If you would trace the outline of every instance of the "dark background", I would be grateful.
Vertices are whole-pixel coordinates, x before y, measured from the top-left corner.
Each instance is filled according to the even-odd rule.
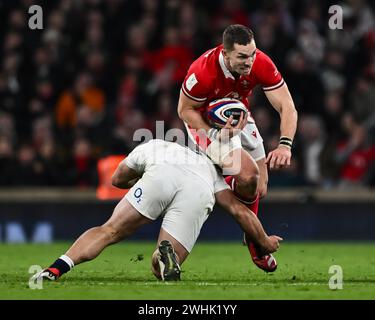
[[[222,31],[230,24],[241,23],[253,29],[257,46],[271,57],[281,72],[290,90],[299,114],[298,130],[294,141],[292,166],[288,169],[270,173],[269,198],[278,190],[308,188],[325,192],[344,192],[337,200],[322,201],[309,196],[290,200],[261,201],[260,218],[269,233],[275,232],[291,240],[374,239],[375,211],[372,192],[365,200],[356,201],[356,197],[373,188],[375,174],[375,27],[374,2],[363,0],[329,1],[289,0],[285,1],[195,0],[180,1],[174,0],[61,0],[47,1],[14,0],[0,2],[0,195],[11,190],[15,196],[20,194],[19,188],[69,188],[78,194],[91,190],[93,196],[98,183],[97,161],[110,154],[127,154],[136,144],[132,136],[139,127],[155,131],[155,121],[165,121],[165,130],[184,127],[176,112],[180,87],[190,63],[204,52],[220,43]],[[110,215],[115,203],[83,199],[71,201],[63,194],[48,201],[2,196],[0,203],[0,240],[5,241],[32,240],[37,224],[42,223],[38,240],[73,239],[89,227],[103,223]],[[263,137],[266,151],[274,149],[279,140],[279,118],[260,90],[256,90],[251,98],[251,110]],[[201,239],[231,239],[240,241],[241,233],[235,222],[219,210],[203,227]],[[335,3],[343,8],[343,30],[330,30],[328,8]],[[40,5],[43,10],[43,30],[30,30],[28,8],[34,4]],[[137,238],[156,238],[158,227],[157,223],[138,232]]]
[[[165,120],[165,130],[184,127],[177,115],[177,101],[181,84],[191,62],[207,50],[219,44],[224,28],[230,24],[241,23],[253,29],[257,46],[271,57],[281,72],[288,85],[299,113],[299,124],[293,150],[293,162],[290,168],[270,176],[270,187],[314,186],[322,188],[374,187],[375,133],[375,29],[374,2],[363,0],[331,1],[290,0],[245,1],[237,0],[137,0],[60,0],[48,1],[14,0],[0,3],[0,186],[62,186],[95,187],[98,183],[96,162],[107,154],[126,154],[138,143],[133,141],[133,132],[141,127],[155,131],[155,120]],[[279,137],[279,117],[266,100],[263,93],[256,90],[251,98],[251,109],[264,140],[267,152],[277,145]],[[39,4],[43,10],[43,30],[32,30],[27,26],[31,15],[27,11],[32,4]],[[330,30],[328,9],[332,4],[340,5],[343,10],[343,29]]]

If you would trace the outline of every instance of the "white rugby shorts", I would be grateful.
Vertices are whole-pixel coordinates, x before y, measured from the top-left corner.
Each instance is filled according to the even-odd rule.
[[[129,191],[125,197],[134,208],[144,216],[155,221],[158,217],[163,216],[162,228],[183,245],[188,252],[191,251],[199,235],[201,229],[209,214],[212,210],[215,203],[215,198],[213,193],[200,178],[194,175],[186,175],[176,167],[168,165],[158,165],[153,167],[146,171],[142,177]]]

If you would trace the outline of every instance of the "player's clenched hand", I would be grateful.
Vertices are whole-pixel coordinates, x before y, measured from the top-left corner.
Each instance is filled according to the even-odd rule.
[[[218,141],[226,141],[233,137],[233,136],[238,135],[245,126],[246,126],[247,122],[247,114],[242,112],[241,113],[241,114],[237,124],[234,127],[232,124],[233,120],[233,116],[231,115],[228,119],[225,126],[221,129],[217,137]]]
[[[269,153],[266,160],[266,164],[268,164],[270,169],[278,169],[286,166],[290,166],[291,160],[291,152],[290,148],[286,147],[280,145],[274,150]]]
[[[267,246],[264,249],[268,252],[266,253],[271,253],[275,252],[279,249],[280,243],[283,239],[281,237],[274,235],[270,235],[272,236],[268,236]]]

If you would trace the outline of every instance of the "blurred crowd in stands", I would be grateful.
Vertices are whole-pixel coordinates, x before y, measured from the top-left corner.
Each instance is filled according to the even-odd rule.
[[[98,182],[96,166],[98,159],[108,154],[127,154],[138,142],[133,141],[133,132],[140,128],[155,130],[155,120],[165,120],[165,130],[184,127],[176,112],[181,83],[191,62],[205,51],[221,43],[222,32],[227,25],[237,23],[246,25],[253,29],[258,48],[269,54],[278,67],[287,83],[299,112],[299,124],[293,148],[293,162],[288,170],[270,172],[270,187],[318,186],[322,188],[375,185],[375,25],[374,2],[369,0],[324,1],[294,0],[252,1],[230,0],[59,0],[50,1],[14,0],[0,2],[0,183],[1,187],[16,186],[96,186]],[[251,99],[251,110],[264,140],[267,152],[277,147],[279,136],[279,117],[260,90],[255,90]],[[28,26],[28,7],[37,3],[43,8],[43,30],[30,30]],[[328,7],[335,3],[343,8],[343,30],[330,30]]]

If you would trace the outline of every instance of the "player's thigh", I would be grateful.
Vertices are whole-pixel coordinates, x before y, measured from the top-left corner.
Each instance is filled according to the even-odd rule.
[[[130,235],[143,225],[152,222],[152,220],[144,216],[133,207],[125,197],[117,204],[114,210],[112,215],[108,221],[103,225],[111,227],[111,229],[116,231],[120,236],[126,236]]]
[[[246,179],[246,177],[253,177],[259,175],[259,169],[257,164],[255,160],[251,156],[251,155],[242,148],[240,148],[232,151],[226,156],[223,162],[224,167],[223,170],[223,174],[237,176]]]
[[[268,171],[267,166],[265,160],[265,158],[264,157],[255,162],[258,164],[259,171],[259,175],[258,190],[260,198],[262,198],[267,195],[268,176]]]
[[[144,224],[156,220],[167,207],[174,196],[175,191],[173,185],[173,181],[169,181],[168,175],[162,172],[158,172],[157,170],[151,171],[145,173],[141,179],[132,187],[121,201],[117,205],[112,216],[107,224],[114,228],[119,229],[124,236],[131,234]]]
[[[256,161],[259,170],[258,193],[262,199],[267,193],[268,177],[268,173],[267,166],[265,162],[266,156],[262,138],[254,122],[249,122],[241,133],[241,142],[244,150],[248,152],[252,158]]]
[[[263,139],[259,132],[257,127],[254,121],[252,121],[247,124],[240,134],[240,138],[242,147],[248,152],[255,161],[257,161],[265,157],[265,152],[263,144]]]
[[[180,243],[187,252],[191,252],[199,235],[202,227],[213,207],[215,202],[215,197],[211,190],[205,186],[205,182],[201,181],[192,183],[187,181],[185,181],[184,187],[179,190],[170,206],[168,208],[163,218],[162,229],[173,237],[176,241]]]
[[[156,220],[164,211],[167,208],[174,197],[177,189],[175,180],[175,176],[172,169],[167,169],[171,167],[156,166],[158,167],[145,172],[142,177],[128,192],[125,197],[132,206],[142,215],[152,220]]]

